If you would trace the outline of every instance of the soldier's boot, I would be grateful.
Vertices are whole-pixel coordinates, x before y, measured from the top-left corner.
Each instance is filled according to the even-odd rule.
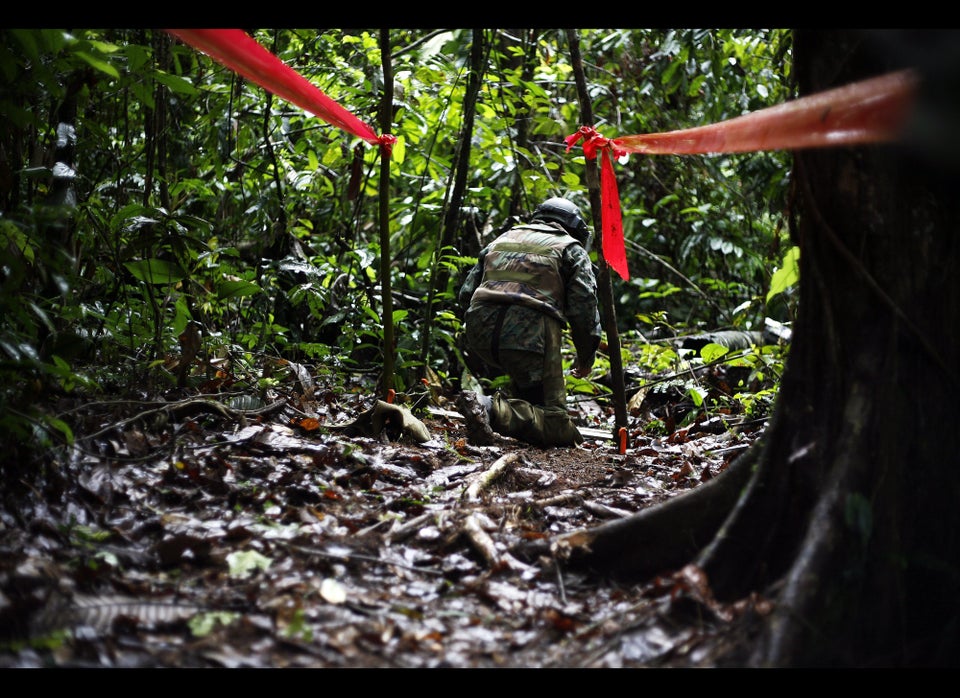
[[[456,405],[458,410],[463,416],[465,420],[468,440],[475,445],[490,445],[494,443],[494,434],[491,428],[489,418],[490,398],[471,391],[463,391],[457,398]]]

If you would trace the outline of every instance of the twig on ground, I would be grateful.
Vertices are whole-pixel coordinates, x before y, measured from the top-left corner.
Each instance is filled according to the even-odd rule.
[[[583,502],[582,506],[589,512],[601,518],[609,519],[612,518],[622,518],[633,515],[635,512],[628,511],[611,507],[595,501],[589,500]]]
[[[477,550],[483,557],[491,568],[498,568],[501,564],[501,557],[497,551],[496,546],[492,538],[484,531],[479,518],[476,514],[470,514],[467,518],[464,525],[464,529],[470,541]]]
[[[518,572],[528,571],[535,568],[522,562],[509,553],[500,554],[497,550],[495,542],[484,529],[481,520],[481,516],[472,512],[467,518],[464,524],[464,529],[470,541],[482,556],[493,571],[497,571],[505,568]]]
[[[481,473],[467,488],[461,497],[467,500],[474,500],[478,499],[480,492],[487,487],[495,480],[507,470],[508,466],[522,458],[518,452],[511,452],[506,454],[493,463],[487,470]]]

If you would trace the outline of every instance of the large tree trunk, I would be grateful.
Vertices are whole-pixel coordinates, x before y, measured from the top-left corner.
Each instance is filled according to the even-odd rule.
[[[801,96],[911,65],[918,66],[925,81],[919,111],[905,144],[803,151],[795,154],[796,240],[801,247],[799,312],[775,416],[760,449],[751,454],[752,474],[728,516],[695,558],[719,599],[738,599],[755,590],[767,590],[776,604],[750,662],[760,666],[900,666],[960,664],[960,483],[957,401],[960,318],[960,206],[957,195],[960,166],[952,129],[939,130],[954,141],[942,143],[931,136],[955,105],[941,102],[944,94],[956,101],[956,62],[949,62],[942,49],[958,43],[956,32],[919,36],[900,32],[796,31],[793,55]],[[650,571],[639,566],[627,568],[587,554],[589,565],[639,579]],[[702,518],[690,527],[700,540],[711,528]],[[608,551],[613,540],[593,533],[595,548]],[[727,506],[728,496],[712,496],[705,506]],[[645,511],[648,522],[659,516]]]
[[[800,311],[779,408],[778,429],[769,435],[771,480],[789,484],[756,496],[781,513],[764,558],[788,551],[792,558],[773,619],[754,659],[759,664],[921,665],[957,663],[960,578],[960,472],[958,468],[957,407],[960,297],[957,179],[960,163],[936,162],[923,135],[911,134],[909,145],[802,152],[796,155],[801,261]],[[918,37],[896,33],[812,32],[795,33],[795,62],[801,93],[813,92],[902,67],[902,61],[917,64],[928,83],[923,94],[939,97],[945,86],[928,68],[945,59],[936,49],[956,40],[956,34]],[[706,568],[719,570],[715,582],[734,595],[743,591],[720,554],[709,558]]]

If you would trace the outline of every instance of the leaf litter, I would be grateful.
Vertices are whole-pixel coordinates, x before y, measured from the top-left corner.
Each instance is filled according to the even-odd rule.
[[[430,434],[421,444],[386,426],[378,435],[348,435],[333,427],[371,407],[375,398],[317,385],[298,373],[292,387],[258,402],[254,396],[183,395],[159,405],[83,402],[67,410],[77,441],[47,464],[35,483],[8,483],[0,513],[0,667],[599,667],[712,666],[732,642],[723,631],[744,610],[717,604],[689,568],[630,586],[565,569],[550,553],[550,541],[557,536],[631,514],[697,486],[717,474],[762,433],[764,423],[704,418],[664,436],[644,435],[640,410],[631,408],[630,442],[625,450],[606,437],[589,439],[576,448],[539,448],[499,435],[492,446],[474,447],[466,441],[463,422],[434,393],[404,397]],[[604,410],[594,402],[580,402],[581,417],[603,427]]]

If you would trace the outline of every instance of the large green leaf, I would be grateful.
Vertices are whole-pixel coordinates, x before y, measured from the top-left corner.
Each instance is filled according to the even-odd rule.
[[[182,280],[188,276],[187,272],[177,263],[159,259],[148,259],[128,262],[123,264],[133,276],[140,281],[153,284],[168,284]]]
[[[116,68],[108,62],[104,60],[91,55],[83,51],[77,51],[73,54],[80,58],[96,69],[114,78],[119,78],[120,76]]]
[[[793,246],[785,254],[781,266],[772,276],[769,290],[766,297],[767,302],[780,293],[795,285],[799,280],[799,260],[800,250],[798,246]]]
[[[162,71],[154,71],[154,78],[172,91],[176,93],[187,95],[194,95],[199,92],[188,79],[174,75],[169,74]]]
[[[224,299],[248,296],[254,295],[260,291],[261,287],[255,283],[249,281],[237,279],[238,280],[225,280],[220,282],[217,287],[217,294],[220,299]]]

